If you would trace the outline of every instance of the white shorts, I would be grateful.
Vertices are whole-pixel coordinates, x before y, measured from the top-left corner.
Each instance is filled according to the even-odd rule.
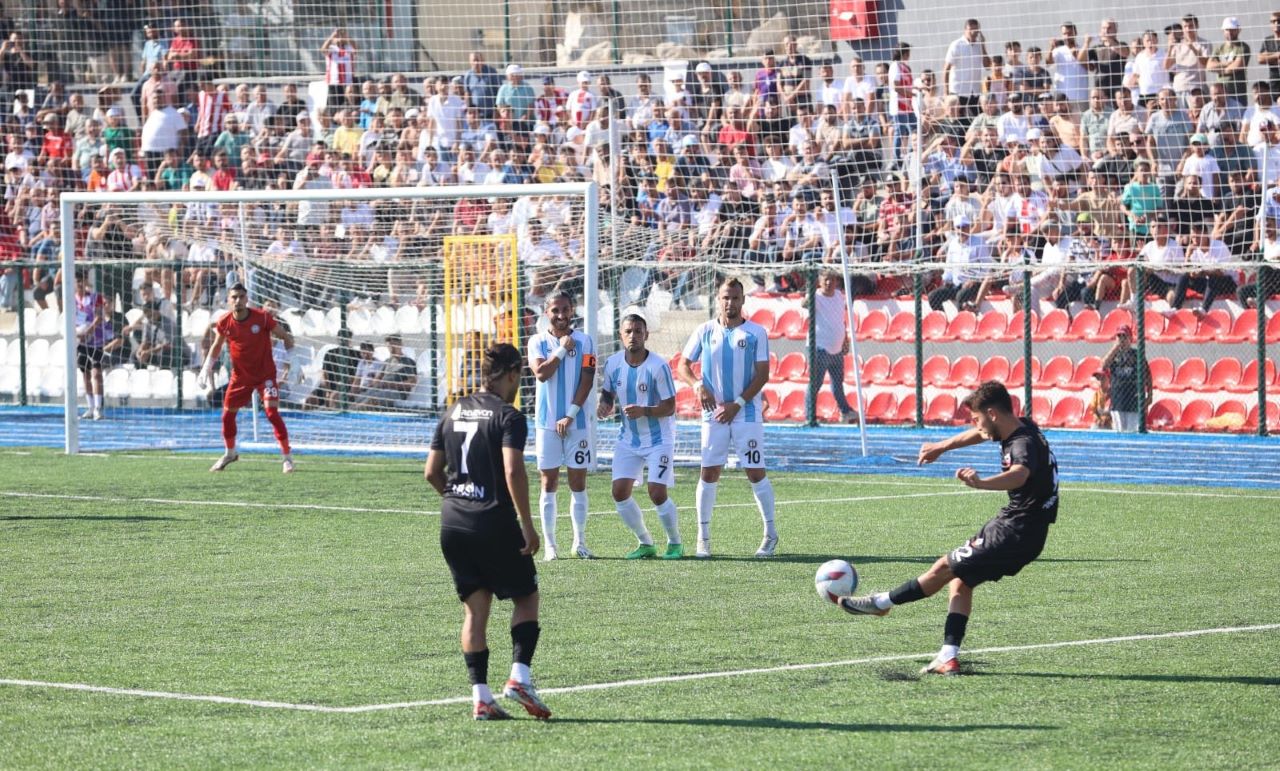
[[[592,468],[595,461],[593,455],[594,451],[589,428],[571,428],[566,437],[562,439],[554,429],[545,429],[537,428],[535,438],[537,469],[542,470],[558,469],[563,466],[573,469]]]
[[[661,484],[671,489],[674,484],[673,445],[666,444],[644,449],[636,449],[619,445],[615,446],[612,467],[612,480],[627,479],[642,481],[641,472],[647,464],[648,470],[647,482]]]
[[[764,427],[763,423],[750,423],[736,418],[731,424],[725,424],[712,420],[704,420],[702,427],[701,465],[705,468],[722,466],[726,463],[731,445],[743,468],[764,468],[763,445]]]

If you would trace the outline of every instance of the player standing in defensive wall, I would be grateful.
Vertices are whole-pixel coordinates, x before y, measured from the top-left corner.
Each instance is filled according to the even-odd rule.
[[[648,329],[646,320],[641,315],[631,314],[622,319],[620,336],[623,348],[608,359],[604,369],[604,380],[597,411],[598,418],[607,419],[618,406],[622,414],[620,434],[613,455],[612,493],[619,515],[639,540],[639,546],[625,556],[628,560],[658,556],[652,538],[644,523],[643,514],[632,493],[646,465],[648,469],[647,489],[669,541],[663,559],[680,559],[683,554],[675,503],[668,496],[673,483],[675,385],[669,365],[663,358],[647,350]]]
[[[972,609],[972,592],[979,584],[1014,575],[1040,555],[1046,541],[1050,524],[1056,521],[1059,501],[1057,462],[1040,428],[1029,419],[1014,415],[1011,397],[1003,384],[995,381],[984,382],[965,399],[974,427],[943,441],[923,444],[919,454],[919,464],[931,463],[946,452],[988,440],[1001,442],[1002,472],[984,479],[971,467],[959,468],[955,477],[973,489],[1008,491],[1008,504],[970,540],[940,558],[924,574],[890,591],[863,597],[841,599],[840,606],[851,614],[885,616],[893,606],[923,599],[950,585],[950,595],[942,649],[922,672],[949,675],[961,673],[958,656]]]
[[[442,497],[440,545],[465,611],[460,643],[473,690],[473,717],[477,720],[503,720],[511,717],[497,705],[487,685],[488,664],[487,625],[493,598],[514,600],[510,634],[513,646],[513,666],[502,695],[521,704],[533,716],[543,720],[552,716],[532,685],[530,666],[541,631],[538,623],[539,597],[534,557],[540,542],[532,522],[524,454],[528,428],[526,418],[513,406],[524,364],[518,348],[506,343],[490,346],[481,365],[482,390],[455,401],[437,425],[424,471],[426,479]]]
[[[206,390],[212,385],[213,368],[218,360],[224,343],[227,343],[233,372],[224,396],[222,419],[222,433],[226,450],[209,471],[219,472],[238,459],[236,444],[236,419],[238,410],[251,403],[254,390],[261,392],[266,417],[283,454],[283,472],[288,474],[294,471],[287,429],[278,409],[279,401],[276,366],[272,353],[272,337],[282,340],[287,350],[294,345],[291,333],[277,323],[273,316],[259,309],[249,309],[246,286],[237,283],[228,290],[229,311],[215,324],[215,338],[197,380],[199,387]]]
[[[703,409],[701,473],[696,495],[698,523],[697,558],[711,557],[710,525],[719,480],[731,445],[744,468],[764,524],[764,537],[755,557],[771,557],[775,552],[778,541],[774,520],[774,491],[766,473],[763,451],[764,428],[761,392],[769,377],[769,349],[766,329],[742,316],[744,293],[740,280],[728,279],[721,285],[717,294],[718,317],[702,324],[693,332],[685,346],[678,370],[682,381],[693,387]],[[692,362],[702,361],[701,377],[694,376]]]
[[[555,292],[545,300],[545,312],[550,324],[549,330],[533,335],[528,344],[529,365],[537,381],[535,405],[536,451],[541,487],[539,506],[546,549],[544,560],[551,561],[558,557],[555,537],[558,512],[556,499],[560,467],[567,466],[571,500],[570,510],[574,537],[573,553],[584,560],[595,558],[586,546],[585,529],[588,512],[586,485],[587,470],[593,462],[593,448],[586,414],[582,410],[593,386],[596,366],[596,346],[591,336],[572,328],[574,305],[569,293]]]

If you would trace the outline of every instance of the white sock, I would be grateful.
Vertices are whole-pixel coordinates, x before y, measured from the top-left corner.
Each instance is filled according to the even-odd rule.
[[[698,520],[698,540],[710,540],[710,526],[717,493],[718,483],[710,483],[699,480],[696,493],[696,512]]]
[[[529,666],[523,663],[515,662],[512,666],[509,679],[514,680],[522,684],[527,685],[531,683],[531,674]]]
[[[633,496],[621,501],[615,502],[615,506],[624,523],[635,535],[642,545],[653,545],[652,538],[644,523],[642,511]]]
[[[941,648],[938,657],[944,661],[958,657],[960,646],[954,645],[948,645],[944,644]]]
[[[490,703],[494,702],[494,698],[487,684],[477,684],[472,686],[473,696],[473,701]]]
[[[894,604],[889,598],[889,594],[886,592],[882,592],[871,595],[871,598],[876,607],[881,610],[886,610],[894,606]]]
[[[543,529],[543,539],[550,545],[555,545],[556,521],[558,515],[556,493],[554,492],[542,491],[539,499],[540,513]]]
[[[668,498],[665,502],[657,507],[657,513],[667,537],[668,544],[673,545],[678,545],[682,543],[678,524],[677,509],[674,501]]]
[[[582,491],[571,491],[571,514],[574,542],[575,546],[585,545],[585,530],[588,514],[588,496],[586,490]]]
[[[92,408],[96,410],[100,410],[102,406],[103,401],[103,397],[99,394],[95,394],[90,397]]]
[[[775,510],[775,498],[770,479],[766,477],[759,482],[752,484],[752,489],[758,508],[763,520],[765,535],[772,538],[777,536],[774,522]]]

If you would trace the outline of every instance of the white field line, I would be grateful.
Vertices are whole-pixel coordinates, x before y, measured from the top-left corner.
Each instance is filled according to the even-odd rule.
[[[108,687],[77,683],[62,683],[17,679],[0,679],[0,685],[66,690],[148,698],[188,701],[309,712],[352,714],[467,703],[471,702],[471,696],[459,696],[428,700],[371,704],[343,707],[218,696]],[[824,662],[729,670],[644,678],[539,689],[542,695],[565,694],[672,683],[810,670],[929,659],[934,652],[879,656]],[[1280,622],[1249,626],[1225,627],[1032,644],[990,647],[967,650],[968,655],[983,655],[1204,636],[1208,635],[1271,631],[1280,629]]]

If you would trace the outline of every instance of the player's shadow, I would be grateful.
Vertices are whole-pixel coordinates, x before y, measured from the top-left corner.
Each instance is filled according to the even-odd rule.
[[[606,724],[636,724],[682,726],[694,726],[805,731],[824,731],[858,733],[935,733],[948,734],[984,731],[1024,731],[1059,730],[1059,726],[1028,724],[950,724],[894,723],[848,723],[790,720],[765,717],[754,718],[565,718],[555,717],[553,723]]]
[[[183,521],[182,518],[163,516],[127,515],[123,516],[87,515],[10,515],[0,517],[0,521],[86,521],[119,522],[127,523],[136,522],[165,521]]]
[[[766,563],[801,563],[818,565],[834,557],[830,554],[794,554],[788,553],[766,558],[759,558],[749,555],[715,555],[705,560],[692,560],[699,562],[743,562]],[[844,557],[855,566],[880,563],[904,563],[931,564],[937,560],[937,555],[929,556],[865,556]]]
[[[1147,559],[1119,558],[1048,558],[1042,557],[1036,559],[1036,562],[1055,563],[1144,563],[1152,561]]]
[[[1003,677],[1015,677],[1049,679],[1088,680],[1106,680],[1160,683],[1189,683],[1228,684],[1258,686],[1280,686],[1280,677],[1198,675],[1190,674],[1152,674],[1132,673],[1110,674],[1035,672],[1005,672],[985,670],[973,673],[984,676],[997,675]]]

